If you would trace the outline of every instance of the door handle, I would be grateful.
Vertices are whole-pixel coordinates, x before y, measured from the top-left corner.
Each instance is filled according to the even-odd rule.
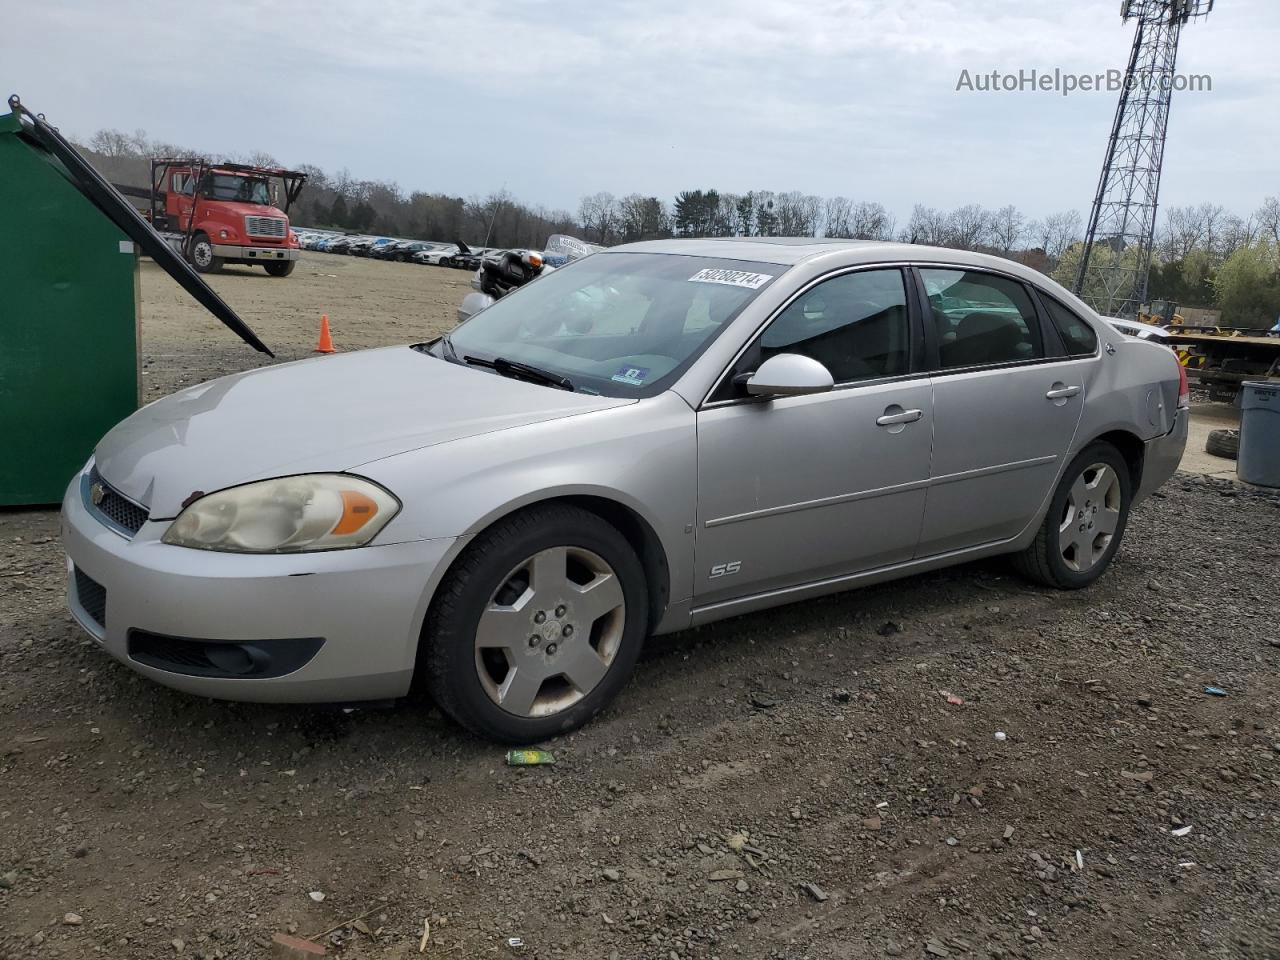
[[[1081,387],[1077,386],[1056,386],[1045,394],[1046,398],[1052,400],[1069,398],[1078,395],[1081,391]]]
[[[895,413],[887,413],[876,420],[877,425],[885,427],[916,422],[920,420],[923,416],[923,411],[918,410],[905,410]]]

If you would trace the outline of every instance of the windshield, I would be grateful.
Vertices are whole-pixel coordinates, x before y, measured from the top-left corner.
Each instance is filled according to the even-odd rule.
[[[210,200],[239,202],[262,205],[270,205],[272,201],[267,180],[223,174],[212,174],[205,177],[201,193]]]
[[[577,390],[610,396],[647,397],[667,388],[746,305],[787,268],[783,265],[667,254],[601,252],[573,263],[513,292],[458,327],[448,338],[457,358],[504,359],[530,365],[570,379]]]

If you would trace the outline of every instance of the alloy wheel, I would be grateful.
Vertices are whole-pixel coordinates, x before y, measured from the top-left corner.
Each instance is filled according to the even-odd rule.
[[[1113,468],[1103,463],[1095,463],[1081,472],[1070,488],[1059,528],[1059,547],[1063,561],[1070,570],[1082,573],[1091,569],[1106,555],[1120,522],[1122,495],[1120,479]]]
[[[578,547],[560,546],[542,550],[520,563],[506,575],[481,614],[475,635],[475,666],[482,686],[492,702],[505,711],[520,717],[546,717],[560,712],[582,700],[603,680],[620,649],[625,625],[625,598],[618,577],[606,561],[594,552]]]

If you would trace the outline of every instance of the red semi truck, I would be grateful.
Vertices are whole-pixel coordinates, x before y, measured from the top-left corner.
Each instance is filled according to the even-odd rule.
[[[214,163],[198,158],[153,158],[148,217],[157,231],[201,273],[217,272],[226,263],[261,264],[271,276],[284,277],[291,273],[301,252],[296,234],[291,230],[287,212],[300,193],[307,175],[300,172],[234,163]]]

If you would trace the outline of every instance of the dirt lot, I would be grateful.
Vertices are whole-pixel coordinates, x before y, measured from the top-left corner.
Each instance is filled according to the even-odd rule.
[[[201,702],[146,683],[98,652],[62,610],[63,563],[53,511],[0,512],[0,958],[264,957],[277,930],[320,935],[331,955],[355,958],[418,957],[424,918],[432,925],[425,957],[634,958],[1092,957],[1280,958],[1280,691],[1280,597],[1273,547],[1280,537],[1280,499],[1212,479],[1181,476],[1135,513],[1116,567],[1092,590],[1067,595],[1028,587],[993,561],[772,611],[653,641],[620,702],[584,731],[556,742],[554,767],[507,768],[501,750],[463,735],[422,702],[369,713]],[[228,273],[213,283],[285,358],[306,354],[327,311],[340,348],[419,339],[449,324],[467,274],[313,254],[288,281]],[[143,281],[148,396],[258,361],[150,267]]]

